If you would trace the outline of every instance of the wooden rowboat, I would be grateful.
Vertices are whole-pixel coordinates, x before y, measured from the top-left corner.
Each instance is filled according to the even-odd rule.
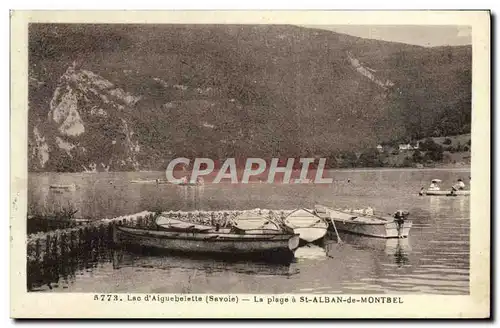
[[[453,191],[453,192],[449,190],[421,190],[418,195],[425,196],[469,196],[470,194],[470,190],[461,190]]]
[[[240,215],[233,221],[231,225],[234,229],[243,231],[246,233],[279,233],[283,232],[283,230],[279,223],[274,220],[269,216],[256,213],[252,212],[245,212]]]
[[[327,232],[328,227],[328,223],[322,218],[318,216],[312,211],[305,209],[299,209],[290,213],[284,220],[284,225],[291,229],[296,233],[299,234],[301,239],[309,243],[315,241],[324,237]]]
[[[165,229],[175,231],[191,231],[191,232],[195,231],[199,232],[208,231],[215,231],[216,227],[209,225],[197,224],[166,216],[161,215],[156,219],[155,223],[159,226]]]
[[[315,212],[322,217],[330,219],[335,226],[335,228],[339,231],[374,237],[385,238],[403,238],[408,237],[412,225],[412,221],[403,218],[397,219],[394,217],[384,217],[372,215],[345,212],[328,208],[323,206],[316,206]]]
[[[231,223],[226,227],[220,227],[216,225],[201,224],[187,221],[162,215],[161,215],[156,219],[155,223],[163,229],[173,231],[196,232],[224,232],[228,233],[230,232],[238,234],[279,234],[283,232],[278,225],[278,224],[263,216],[254,215],[254,217],[250,215],[248,216],[245,215]]]
[[[113,226],[113,240],[116,245],[139,247],[140,248],[152,248],[172,252],[185,254],[192,253],[213,255],[230,257],[240,257],[245,256],[263,258],[280,256],[283,259],[290,257],[293,258],[293,250],[297,248],[299,244],[299,239],[298,235],[285,233],[275,234],[238,234],[223,232],[202,232],[198,233],[188,232],[179,232],[159,230],[151,230],[121,226]]]

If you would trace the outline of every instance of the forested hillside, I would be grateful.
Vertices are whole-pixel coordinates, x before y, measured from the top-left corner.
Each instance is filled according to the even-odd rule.
[[[230,157],[297,157],[316,156],[329,157],[347,151],[363,151],[384,141],[401,142],[424,138],[470,133],[471,105],[471,46],[426,48],[404,44],[357,38],[324,30],[280,25],[57,25],[31,24],[29,34],[29,168],[33,171],[132,170],[163,169],[172,158],[201,156],[219,159]]]

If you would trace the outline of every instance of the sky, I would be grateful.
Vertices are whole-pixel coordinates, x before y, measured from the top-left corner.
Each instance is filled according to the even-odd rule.
[[[408,26],[400,26],[350,25],[319,25],[313,26],[309,25],[306,27],[319,28],[360,37],[411,44],[428,47],[450,45],[454,46],[459,45],[470,45],[472,42],[472,30],[470,26]]]

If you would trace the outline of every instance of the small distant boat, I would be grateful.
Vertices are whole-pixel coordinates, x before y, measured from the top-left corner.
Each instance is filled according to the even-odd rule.
[[[296,233],[299,234],[301,239],[307,242],[313,242],[324,237],[327,232],[328,227],[328,223],[322,218],[318,216],[312,211],[305,209],[297,209],[289,214],[284,220],[284,225],[291,229]]]
[[[201,184],[195,183],[186,182],[183,182],[179,183],[174,183],[175,185],[182,186],[198,186]]]
[[[272,258],[278,260],[289,260],[293,259],[293,251],[299,246],[299,239],[298,235],[286,233],[272,234],[238,234],[222,232],[202,232],[198,233],[155,230],[151,230],[121,226],[113,226],[113,240],[116,245],[144,248],[151,248],[184,254],[189,253],[194,253],[218,256],[225,256],[229,258],[246,257],[246,256],[260,258]]]
[[[470,194],[470,190],[459,190],[455,191],[445,190],[421,190],[418,195],[425,196],[469,196]]]
[[[156,181],[154,180],[132,180],[129,182],[134,183],[140,184],[138,183],[145,184],[149,184],[156,183]]]
[[[169,184],[169,182],[165,180],[158,179],[146,180],[142,180],[138,179],[140,180],[132,180],[129,182],[136,184]]]
[[[182,182],[174,183],[175,184],[181,186],[200,186],[204,185],[204,179],[200,177],[196,179],[196,182],[192,182],[188,180],[185,178],[182,179]]]
[[[438,185],[438,184],[442,182],[440,179],[434,179],[431,181],[431,185],[432,186],[427,189],[423,188],[419,191],[419,195],[422,196],[469,196],[470,194],[470,190],[456,190],[452,188],[452,190],[441,190]]]
[[[49,189],[60,190],[75,191],[76,189],[76,185],[74,184],[69,184],[65,185],[59,184],[53,184],[49,186]]]
[[[395,217],[386,217],[356,213],[352,213],[331,209],[324,206],[315,206],[315,212],[322,217],[330,219],[335,226],[335,228],[339,231],[374,237],[385,238],[407,238],[412,225],[412,221],[406,219],[409,214],[404,211],[399,211],[393,215]]]

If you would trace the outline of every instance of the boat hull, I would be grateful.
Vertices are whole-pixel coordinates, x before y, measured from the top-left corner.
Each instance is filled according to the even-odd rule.
[[[410,230],[412,226],[412,220],[406,220],[401,226],[395,221],[384,223],[371,224],[355,222],[351,222],[342,220],[337,220],[333,219],[333,220],[338,231],[340,231],[359,235],[382,238],[408,238]]]
[[[381,217],[373,215],[362,214],[345,212],[321,207],[321,215],[328,218],[332,224],[332,228],[336,229],[340,231],[360,235],[382,238],[404,238],[408,237],[412,224],[412,220],[397,220],[392,217]]]
[[[245,234],[241,235],[237,234],[212,232],[208,233],[200,233],[178,232],[158,230],[158,231],[119,226],[114,226],[113,239],[116,245],[131,246],[159,249],[165,251],[187,254],[191,253],[215,255],[233,257],[243,256],[256,257],[266,257],[269,255],[285,254],[293,255],[293,250],[299,246],[299,239],[297,235],[287,234]]]
[[[470,194],[470,190],[458,190],[452,193],[451,191],[447,190],[426,190],[421,192],[420,191],[420,195],[427,196],[469,196]]]
[[[304,209],[300,209],[302,210],[297,210],[291,213],[285,218],[284,222],[285,226],[294,231],[294,233],[299,234],[300,238],[301,239],[306,242],[311,243],[318,240],[322,238],[326,235],[328,228],[328,223],[323,219],[311,212]]]

